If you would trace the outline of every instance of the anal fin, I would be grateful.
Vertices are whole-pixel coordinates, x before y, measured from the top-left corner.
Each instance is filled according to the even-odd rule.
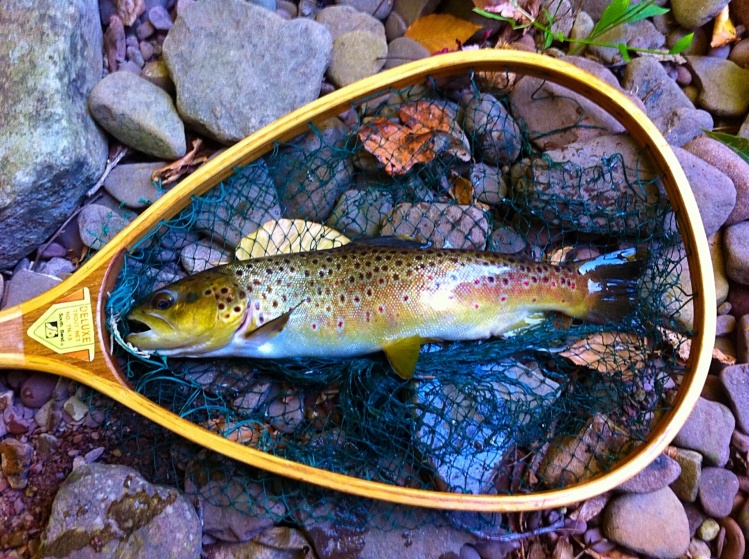
[[[408,379],[412,378],[419,355],[421,345],[424,341],[419,335],[389,341],[383,344],[383,350],[387,357],[390,364],[396,373],[403,379]]]

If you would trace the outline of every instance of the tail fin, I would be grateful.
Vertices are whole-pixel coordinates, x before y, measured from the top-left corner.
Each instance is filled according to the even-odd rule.
[[[645,267],[647,259],[647,251],[643,249],[636,249],[632,248],[609,253],[578,264],[578,272],[586,279],[590,293],[587,298],[586,303],[588,311],[584,319],[590,322],[601,324],[621,321],[634,307],[639,295],[638,286],[638,279]]]

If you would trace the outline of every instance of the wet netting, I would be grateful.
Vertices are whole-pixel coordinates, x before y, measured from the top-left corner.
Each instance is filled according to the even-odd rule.
[[[128,253],[107,310],[120,341],[137,327],[124,319],[136,304],[167,284],[218,265],[257,262],[282,270],[288,260],[259,261],[255,258],[295,249],[313,250],[387,236],[387,243],[368,242],[371,261],[350,272],[358,287],[346,295],[375,313],[381,301],[365,299],[368,285],[385,275],[387,281],[406,281],[405,269],[429,276],[429,265],[396,265],[399,238],[407,237],[431,249],[470,249],[506,256],[508,266],[526,267],[532,284],[544,282],[551,264],[567,264],[633,248],[642,268],[632,280],[637,291],[627,312],[615,322],[598,323],[550,311],[504,337],[470,341],[424,343],[413,378],[396,376],[383,352],[347,358],[192,358],[145,355],[119,343],[114,352],[133,387],[157,404],[234,441],[295,462],[380,483],[428,490],[497,495],[537,492],[568,487],[606,471],[645,440],[677,391],[685,365],[679,353],[690,331],[691,296],[679,282],[686,255],[668,199],[650,162],[612,117],[574,93],[558,86],[551,94],[542,80],[505,74],[468,74],[374,95],[337,117],[310,125],[308,131],[244,167],[155,229]],[[161,441],[175,446],[186,490],[199,496],[205,506],[223,506],[292,523],[311,516],[335,518],[338,503],[367,502],[262,472],[177,440]],[[290,310],[300,295],[255,279],[246,297],[263,303],[268,321]],[[341,293],[331,281],[308,282],[318,303]],[[418,522],[415,515],[390,515],[394,527]],[[530,122],[529,116],[543,109],[554,116],[547,122]],[[562,114],[574,115],[570,122],[557,121]]]

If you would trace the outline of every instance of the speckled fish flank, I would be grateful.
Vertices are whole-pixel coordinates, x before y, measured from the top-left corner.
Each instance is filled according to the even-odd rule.
[[[526,324],[527,318],[540,312],[558,311],[570,316],[596,322],[617,321],[627,313],[636,294],[634,277],[642,265],[633,250],[623,251],[588,262],[561,266],[526,261],[486,252],[374,245],[353,243],[339,248],[316,252],[275,256],[221,266],[190,277],[158,291],[134,309],[129,318],[149,326],[148,332],[131,334],[127,340],[142,349],[157,350],[166,355],[199,356],[298,357],[347,357],[384,350],[398,373],[408,377],[417,361],[419,345],[425,340],[470,340],[497,336]]]

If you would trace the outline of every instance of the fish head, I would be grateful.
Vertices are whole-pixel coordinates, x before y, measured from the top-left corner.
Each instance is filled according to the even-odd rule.
[[[184,356],[199,356],[220,350],[230,343],[233,336],[240,327],[247,312],[247,295],[244,289],[231,279],[230,275],[219,270],[211,270],[204,273],[191,276],[157,290],[134,307],[127,317],[136,327],[136,331],[127,336],[126,341],[141,350],[156,351],[163,355]]]

